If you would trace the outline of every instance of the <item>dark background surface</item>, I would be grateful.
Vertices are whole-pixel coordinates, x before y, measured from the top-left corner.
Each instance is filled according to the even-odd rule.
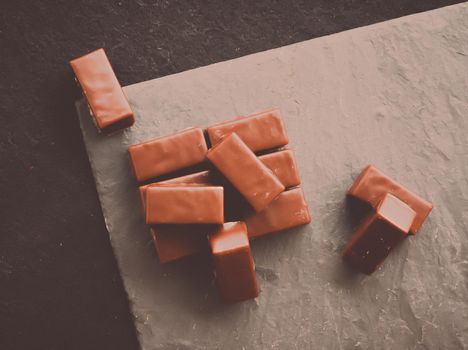
[[[226,1],[161,1],[147,0],[125,1],[0,1],[0,159],[0,349],[138,349],[138,344],[124,289],[109,242],[73,103],[80,95],[74,84],[68,61],[98,47],[104,47],[122,84],[126,85],[312,38],[409,14],[460,2],[451,0],[406,0]]]

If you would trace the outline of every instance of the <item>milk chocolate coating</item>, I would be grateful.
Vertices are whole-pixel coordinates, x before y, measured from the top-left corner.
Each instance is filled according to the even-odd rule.
[[[254,298],[259,295],[259,289],[257,284],[254,261],[251,252],[246,226],[244,222],[232,222],[224,224],[218,231],[208,236],[212,254],[216,278],[220,292],[224,301],[229,303],[242,301]]]
[[[301,188],[294,188],[281,193],[266,209],[258,213],[252,213],[245,218],[245,222],[247,226],[249,238],[253,238],[295,227],[307,224],[311,222],[311,218],[308,210],[308,206],[306,202]]]
[[[234,132],[243,140],[250,149],[254,152],[280,147],[288,144],[288,138],[278,109],[273,109],[251,115],[252,116],[238,118],[232,121],[222,123],[206,128],[210,141],[213,146],[220,142],[222,138]]]
[[[147,224],[223,224],[224,222],[223,187],[191,186],[175,185],[173,186],[150,186],[146,191],[146,220]]]
[[[99,130],[106,134],[114,132],[134,124],[134,116],[126,97],[117,79],[109,61],[103,49],[102,48],[69,62],[73,70],[92,113],[95,123]]]
[[[286,188],[294,187],[300,185],[300,179],[292,150],[283,150],[264,155],[258,157],[259,160],[268,167]],[[146,196],[146,188],[155,184],[198,184],[210,186],[221,185],[226,186],[226,184],[221,181],[220,176],[213,171],[208,170],[157,182],[140,186],[139,189],[143,207],[145,206]],[[225,190],[225,202],[229,199]]]
[[[407,205],[391,194],[387,194],[373,213],[368,216],[357,228],[342,253],[343,258],[351,265],[355,268],[364,273],[369,274],[373,273],[383,262],[394,247],[406,237],[413,223],[417,213]]]
[[[206,171],[196,173],[187,175],[167,180],[149,184],[140,186],[139,189],[141,199],[143,208],[147,207],[146,206],[146,191],[148,187],[156,185],[179,185],[183,184],[192,185],[197,185],[214,186],[218,184],[220,180],[215,181],[213,173],[214,172]]]
[[[300,185],[301,182],[294,156],[292,150],[283,150],[264,155],[258,157],[260,161],[268,167],[275,175],[286,188],[294,187]]]
[[[426,201],[385,175],[373,166],[369,164],[362,172],[355,181],[351,188],[348,190],[348,194],[366,202],[374,208],[381,202],[386,193],[391,193],[404,202],[416,212],[416,216],[410,230],[411,234],[416,234],[431,211],[433,207],[433,204]]]
[[[207,157],[215,166],[244,197],[252,206],[256,211],[260,211],[267,207],[285,188],[272,171],[265,166],[236,134],[232,133],[215,146],[209,150]]]
[[[129,147],[129,152],[135,175],[138,181],[143,181],[155,177],[171,173],[178,170],[183,169],[204,161],[207,151],[207,145],[201,128],[191,128],[178,133]]]
[[[206,235],[214,231],[214,226],[208,225],[155,225],[151,227],[151,233],[158,256],[161,263],[166,263],[181,259],[190,256],[198,254],[202,252],[208,251],[208,243],[206,237]]]

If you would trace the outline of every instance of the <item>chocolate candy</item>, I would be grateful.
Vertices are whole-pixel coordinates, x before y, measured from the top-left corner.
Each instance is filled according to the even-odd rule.
[[[167,263],[204,252],[208,252],[208,244],[206,236],[217,229],[213,226],[205,225],[155,225],[151,227],[151,233],[158,256],[161,263]]]
[[[273,109],[246,117],[238,118],[232,121],[226,122],[206,128],[211,143],[213,146],[220,142],[222,138],[234,132],[240,137],[253,152],[256,152],[273,148],[282,147],[288,143],[288,138],[278,109]]]
[[[295,227],[307,224],[311,222],[311,218],[308,210],[308,206],[306,202],[301,188],[295,188],[281,193],[266,209],[261,212],[248,215],[245,219],[247,227],[249,238],[253,238]]]
[[[213,171],[203,171],[174,178],[158,182],[158,184],[166,185],[181,184],[194,184],[205,185],[210,186],[219,184],[219,179]]]
[[[268,167],[286,188],[294,187],[300,185],[300,179],[292,150],[282,150],[257,157],[259,160]],[[157,184],[198,184],[210,186],[219,185],[227,186],[227,184],[223,182],[219,175],[212,171],[207,170],[158,182],[140,186],[139,188],[143,206],[145,206],[146,196],[146,189],[150,186]],[[225,200],[227,199],[226,188],[225,189]]]
[[[296,188],[284,192],[277,197],[269,207],[260,213],[251,213],[246,218],[247,231],[250,239],[287,229],[307,224],[311,221],[307,206],[301,188]],[[156,225],[152,227],[152,233],[155,237],[155,242],[161,262],[166,262],[175,260],[202,252],[206,244],[204,234],[213,230],[213,226],[195,225]]]
[[[104,133],[108,134],[133,125],[134,121],[134,116],[126,97],[118,81],[107,57],[102,48],[71,61],[70,64],[74,72],[78,82],[86,99],[97,128]]]
[[[143,208],[147,207],[146,206],[146,191],[148,187],[156,185],[182,185],[180,184],[196,185],[215,186],[220,181],[215,181],[213,174],[213,172],[207,171],[203,171],[196,173],[187,175],[163,181],[158,182],[140,186],[139,189],[141,199]]]
[[[357,228],[342,253],[343,258],[351,265],[363,273],[370,274],[378,268],[394,247],[406,237],[415,220],[417,213],[403,202],[391,194],[387,193],[374,212],[367,217]]]
[[[152,186],[146,189],[146,222],[149,224],[223,224],[224,222],[223,187],[213,187],[190,185],[162,185],[160,186]]]
[[[291,150],[283,150],[264,155],[258,157],[260,161],[268,167],[275,175],[286,188],[294,187],[300,185],[301,181],[299,175],[293,153]]]
[[[254,263],[252,256],[245,223],[240,222],[225,223],[218,231],[208,236],[212,254],[216,278],[221,294],[225,302],[236,302],[254,298],[259,295],[259,290],[256,278]]]
[[[404,187],[388,177],[371,165],[368,165],[358,177],[348,192],[348,195],[355,197],[368,203],[374,208],[381,202],[386,193],[391,193],[410,207],[416,212],[416,216],[410,230],[411,234],[416,234],[431,211],[434,206],[408,190]]]
[[[244,197],[256,211],[260,211],[267,207],[270,202],[280,194],[285,188],[275,175],[264,165],[237,135],[234,133],[226,137],[208,152],[207,157],[215,166],[228,180]]]
[[[207,145],[201,128],[191,128],[170,136],[163,137],[150,141],[129,147],[129,152],[135,175],[138,181],[143,181],[155,177],[168,174],[172,172],[192,166],[204,161],[207,151]]]

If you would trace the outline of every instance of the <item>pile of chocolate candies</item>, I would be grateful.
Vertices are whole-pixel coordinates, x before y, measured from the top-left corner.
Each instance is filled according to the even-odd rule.
[[[262,236],[309,223],[311,220],[302,190],[293,151],[282,148],[289,143],[283,123],[277,108],[259,113],[212,126],[206,129],[211,149],[205,139],[204,130],[197,128],[190,128],[178,133],[134,145],[129,148],[130,159],[137,181],[144,184],[139,187],[146,223],[151,227],[151,232],[160,261],[165,263],[210,250],[220,292],[225,302],[235,302],[257,297],[259,292],[249,240]],[[159,181],[150,180],[185,170],[188,174]],[[189,172],[195,167],[209,169],[197,172]],[[259,156],[255,154],[264,151],[269,152]]]
[[[249,241],[255,238],[309,223],[311,221],[292,151],[284,148],[289,142],[278,110],[273,109],[206,128],[210,149],[201,128],[194,128],[129,147],[130,159],[138,182],[146,221],[150,226],[151,232],[160,261],[165,263],[210,250],[220,291],[225,301],[232,302],[255,298],[259,293]],[[434,206],[370,165],[365,168],[348,191],[348,195],[368,204],[371,210],[358,226],[342,253],[344,259],[362,273],[370,274],[378,268],[393,248],[407,236],[416,234]],[[134,124],[134,115],[103,49],[99,49],[69,62],[86,99],[96,126],[104,134],[114,133]],[[210,170],[194,172],[197,167]],[[185,176],[174,176],[182,171]]]

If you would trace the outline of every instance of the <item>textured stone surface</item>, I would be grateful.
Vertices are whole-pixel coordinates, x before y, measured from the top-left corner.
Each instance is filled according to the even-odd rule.
[[[468,270],[466,233],[468,217],[468,146],[466,137],[468,105],[468,4],[454,6],[301,43],[130,86],[125,89],[137,117],[136,125],[123,133],[106,138],[97,135],[83,104],[78,104],[84,137],[111,240],[130,300],[142,349],[293,348],[399,348],[460,349],[468,346]],[[130,144],[195,125],[203,126],[238,115],[257,111],[272,106],[281,108],[303,180],[303,187],[315,221],[307,227],[255,241],[252,246],[262,292],[258,300],[229,306],[221,305],[205,258],[198,258],[168,266],[159,265],[141,216],[138,195],[128,163],[126,149]],[[355,274],[342,264],[339,253],[349,236],[355,223],[346,204],[344,195],[354,178],[367,163],[371,163],[436,205],[418,236],[405,241],[387,260],[383,267],[371,277]]]

